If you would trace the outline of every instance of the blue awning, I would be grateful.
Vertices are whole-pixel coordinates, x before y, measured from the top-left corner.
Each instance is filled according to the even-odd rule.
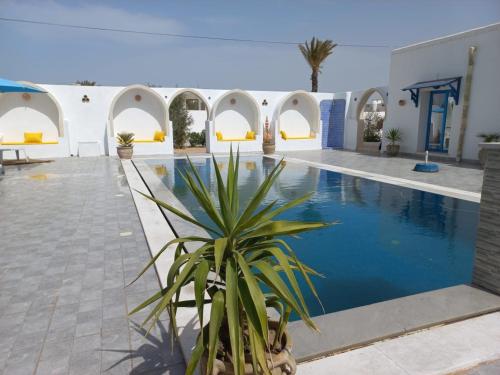
[[[461,80],[462,77],[452,77],[450,78],[440,79],[427,81],[423,81],[415,83],[402,89],[402,91],[410,91],[411,95],[411,99],[415,105],[415,107],[418,107],[420,89],[427,88],[439,89],[440,88],[446,88],[450,90],[450,94],[454,99],[455,103],[458,105]]]

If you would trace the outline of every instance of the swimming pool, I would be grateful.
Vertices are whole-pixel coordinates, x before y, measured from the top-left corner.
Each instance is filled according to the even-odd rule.
[[[280,218],[290,220],[340,222],[340,224],[318,231],[302,234],[300,239],[287,239],[301,260],[323,274],[325,278],[315,278],[314,281],[327,314],[328,313],[460,284],[471,284],[476,232],[480,206],[476,203],[402,187],[288,162],[286,167],[268,195],[267,202],[278,199],[278,205],[312,191],[316,192],[311,200],[283,214]],[[148,164],[190,212],[200,221],[209,221],[186,188],[184,182],[178,174],[177,168],[183,169],[188,165],[185,159],[148,160]],[[242,203],[247,201],[278,161],[264,157],[242,157],[240,165],[240,196]],[[196,157],[193,161],[211,192],[215,191],[215,178],[210,159]],[[313,296],[303,288],[312,317],[324,313]],[[216,158],[223,173],[227,169],[227,158]]]

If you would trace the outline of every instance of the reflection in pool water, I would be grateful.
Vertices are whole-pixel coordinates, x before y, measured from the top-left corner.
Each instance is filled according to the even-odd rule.
[[[291,220],[340,222],[324,230],[302,234],[300,239],[292,238],[288,239],[302,261],[323,274],[325,278],[315,278],[315,282],[326,312],[332,312],[459,284],[471,282],[476,230],[478,220],[479,204],[412,189],[405,188],[311,167],[289,163],[267,196],[267,202],[277,199],[279,205],[311,191],[316,192],[311,200],[283,214],[280,218]],[[185,159],[147,161],[154,168],[162,164],[168,171],[168,177],[164,177],[163,181],[198,220],[208,222],[207,218],[187,189],[175,168],[183,169],[188,165]],[[242,203],[248,200],[277,161],[270,158],[250,157],[242,158],[240,168],[239,190]],[[195,159],[195,163],[203,179],[214,194],[216,185],[215,178],[210,159]],[[319,315],[323,312],[312,295],[307,293],[307,288],[303,288],[312,316]],[[228,163],[223,159],[218,159],[218,163]],[[256,167],[248,168],[250,162]]]

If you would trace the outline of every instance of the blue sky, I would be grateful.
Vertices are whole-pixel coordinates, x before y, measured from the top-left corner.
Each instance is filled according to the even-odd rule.
[[[20,18],[91,26],[226,37],[292,41],[303,41],[312,37],[327,38],[342,44],[366,44],[387,45],[393,48],[500,21],[500,0],[337,0],[167,1],[138,0],[130,1],[44,1],[0,0],[0,17]],[[148,82],[164,86],[277,90],[310,89],[310,70],[295,46],[256,44],[154,37],[0,22],[0,76],[12,79],[48,83],[70,83],[84,79],[94,80],[103,85],[122,85]],[[337,47],[325,64],[320,79],[320,91],[343,91],[387,84],[391,48],[359,48]]]

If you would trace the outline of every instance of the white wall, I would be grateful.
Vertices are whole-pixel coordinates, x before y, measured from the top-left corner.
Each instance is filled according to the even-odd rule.
[[[414,153],[424,151],[425,132],[427,121],[428,92],[421,92],[418,109],[410,99],[410,93],[401,91],[402,88],[417,82],[457,76],[463,77],[459,103],[452,111],[452,127],[448,156],[456,157],[461,115],[463,110],[464,82],[466,74],[468,57],[468,48],[473,45],[478,47],[473,75],[469,114],[469,122],[466,132],[463,153],[463,159],[477,160],[479,140],[476,135],[481,132],[499,132],[500,104],[500,75],[498,70],[500,58],[500,23],[490,26],[398,49],[392,52],[389,88],[388,115],[384,127],[399,127],[404,135],[401,144],[401,152]],[[400,99],[407,101],[403,107],[397,103]]]
[[[205,130],[205,123],[207,119],[207,111],[205,110],[189,110],[188,112],[192,118],[193,122],[190,128],[191,133],[192,132],[198,132],[198,133],[204,130]]]
[[[109,154],[116,155],[116,142],[113,134],[108,134],[110,107],[114,99],[125,87],[61,85],[49,85],[45,84],[40,86],[53,95],[62,108],[64,120],[64,137],[59,139],[59,145],[23,146],[31,157],[60,157],[74,155],[78,155],[78,143],[84,141],[98,142],[101,155]],[[234,108],[228,108],[227,103],[223,106],[218,118],[226,129],[228,136],[234,134],[234,120],[242,121],[244,129],[249,128],[251,122],[257,131],[257,140],[250,142],[241,142],[241,151],[262,151],[262,129],[267,116],[273,132],[277,130],[274,125],[274,113],[277,106],[290,92],[248,91],[249,95],[255,99],[261,116],[256,119],[254,113],[248,112],[248,106],[242,109],[242,114],[231,113]],[[118,128],[130,128],[147,117],[150,109],[153,113],[158,110],[153,106],[144,114],[144,107],[138,109],[133,97],[136,93],[129,91],[130,98],[122,102],[118,100],[115,120],[118,124]],[[136,155],[145,154],[169,154],[173,153],[172,138],[167,136],[167,142],[161,143],[136,144],[134,151]],[[321,149],[321,123],[317,138],[314,142],[289,141],[283,149]],[[217,99],[229,90],[200,89],[195,92],[203,97],[210,109]],[[168,105],[169,100],[184,89],[180,88],[153,88],[165,101]],[[211,152],[228,152],[230,142],[216,142],[212,141]],[[198,124],[204,123],[206,111],[192,111],[196,112],[195,129],[204,129]],[[320,100],[332,100],[335,94],[323,93],[311,93],[319,105]],[[150,130],[156,127],[158,122],[157,115],[153,115],[152,127],[144,135],[149,137]],[[252,100],[244,96],[236,98],[239,103],[248,103]],[[143,136],[138,129],[128,129],[136,132],[138,139]],[[8,118],[0,115],[0,125]],[[141,91],[142,100],[139,104],[146,100],[146,95]],[[84,95],[89,98],[89,102],[81,102]],[[167,127],[167,135],[172,133],[170,126]],[[50,105],[43,105],[44,111],[48,107],[50,113]],[[42,93],[39,99],[46,98]],[[141,113],[141,118],[134,117]],[[264,100],[269,104],[263,105]],[[134,109],[129,109],[128,104]]]
[[[44,89],[52,94],[58,101],[63,111],[64,118],[68,125],[68,130],[65,135],[69,145],[68,151],[66,155],[51,155],[54,156],[66,156],[78,154],[78,141],[97,141],[102,155],[107,154],[107,142],[106,131],[109,111],[111,103],[116,94],[124,88],[120,87],[90,86],[64,85],[41,85]],[[87,103],[81,102],[84,94],[91,100]]]
[[[260,134],[259,124],[260,120],[260,116],[258,104],[253,101],[249,96],[238,92],[234,92],[222,97],[213,109],[214,112],[210,119],[213,121],[213,133],[221,132],[224,138],[245,138],[247,131],[254,131]],[[230,101],[235,101],[234,105]]]
[[[3,142],[24,142],[24,132],[43,132],[43,142],[52,141],[58,141],[59,135],[59,112],[57,106],[48,95],[40,94],[29,94],[29,100],[24,100],[21,93],[14,93],[0,95],[0,134],[3,134]]]
[[[155,95],[145,90],[137,88],[127,91],[119,97],[114,106],[112,115],[112,121],[114,136],[121,132],[126,131],[134,133],[137,140],[152,140],[156,131],[163,131],[167,134],[167,122],[166,103]],[[139,102],[134,99],[137,94],[142,98]]]
[[[279,113],[277,113],[278,120],[279,132],[284,131],[286,132],[287,136],[296,137],[309,137],[312,131],[313,132],[317,133],[319,129],[320,114],[319,109],[319,103],[316,102],[314,98],[304,93],[296,93],[287,98],[286,99],[279,109]]]

